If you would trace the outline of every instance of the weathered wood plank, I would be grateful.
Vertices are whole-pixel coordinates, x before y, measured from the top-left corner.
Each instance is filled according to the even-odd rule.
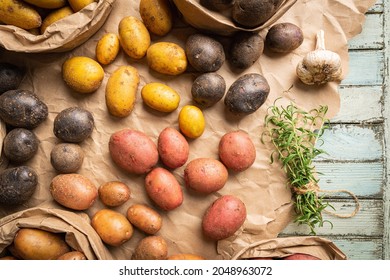
[[[383,236],[383,202],[380,200],[360,200],[360,210],[353,218],[340,218],[332,216],[326,213],[323,215],[325,220],[329,220],[333,225],[333,229],[329,224],[324,224],[324,226],[316,229],[317,235],[322,236],[322,235],[342,237],[346,239],[351,238],[355,236],[372,237],[379,238]],[[337,201],[330,201],[331,205],[335,208],[337,214],[351,214],[355,209],[355,205],[354,201],[348,200],[341,200]],[[284,235],[297,236],[308,235],[310,232],[309,228],[305,225],[298,225],[294,223],[290,223],[282,232]]]
[[[384,11],[384,4],[383,4],[385,0],[378,0],[373,6],[369,8],[368,13],[383,13]]]
[[[347,75],[343,81],[342,81],[341,85],[357,85],[355,86],[364,85],[371,85],[369,86],[381,85],[383,84],[385,69],[385,64],[384,55],[383,51],[355,51],[351,50],[349,53],[350,57],[349,64],[349,71]]]
[[[383,127],[380,125],[372,125],[368,126],[343,124],[339,124],[335,125],[332,125],[331,129],[326,130],[322,138],[324,142],[322,145],[318,141],[317,146],[327,152],[327,154],[322,154],[317,157],[316,160],[348,161],[381,161],[383,156]]]
[[[348,260],[378,260],[382,259],[383,253],[383,242],[381,238],[360,238],[342,239],[334,238],[330,237],[329,239],[333,241],[338,248],[346,255]]]
[[[350,123],[373,122],[383,122],[383,87],[379,86],[372,86],[370,87],[340,87],[339,91],[340,95],[340,110],[336,117],[332,118],[331,123]]]
[[[354,50],[361,49],[381,49],[384,47],[383,24],[383,14],[382,13],[378,14],[367,14],[366,19],[364,23],[362,32],[350,40],[349,41],[349,48]]]
[[[384,167],[383,162],[325,162],[314,162],[317,172],[322,173],[318,175],[320,188],[325,190],[332,191],[343,189],[350,191],[359,197],[381,199],[383,194],[384,172]],[[345,198],[351,198],[350,194],[342,193],[325,194],[330,197]]]

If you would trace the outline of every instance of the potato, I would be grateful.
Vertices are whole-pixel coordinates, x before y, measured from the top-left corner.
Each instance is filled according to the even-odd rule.
[[[220,75],[215,72],[210,72],[202,74],[195,79],[192,85],[191,90],[191,94],[194,101],[198,104],[204,107],[210,107],[212,106],[222,99],[225,93],[226,89],[226,83],[224,78]]]
[[[140,204],[134,204],[129,207],[127,211],[127,218],[130,222],[133,225],[144,233],[152,235],[157,233],[161,229],[162,225],[162,218],[160,214],[152,208],[146,205]]]
[[[189,145],[186,139],[179,131],[172,127],[165,127],[160,133],[158,139],[157,147],[160,158],[163,164],[169,168],[173,169],[178,168],[182,166],[187,162],[189,155]]]
[[[72,9],[68,6],[64,6],[64,7],[51,11],[43,20],[42,24],[40,28],[40,32],[41,34],[45,33],[45,31],[49,26],[58,21],[74,13]]]
[[[55,118],[53,124],[53,132],[56,137],[66,142],[75,143],[79,143],[85,140],[90,137],[93,131],[94,127],[94,119],[92,114],[87,110],[80,107],[70,107],[61,111]]]
[[[8,132],[4,139],[3,146],[3,150],[8,160],[14,163],[18,163],[19,164],[27,161],[33,157],[36,153],[38,149],[39,144],[39,140],[33,131],[27,129],[21,128],[15,128]]]
[[[265,43],[267,48],[274,52],[281,53],[287,53],[297,48],[302,44],[304,39],[303,32],[300,27],[292,23],[285,22],[281,23],[278,23],[272,26],[268,31],[266,36]]]
[[[198,33],[191,35],[187,38],[185,48],[185,52],[189,62],[194,69],[202,73],[207,72],[214,72],[220,69],[225,61],[225,54],[224,49],[221,43],[215,39],[208,35]]]
[[[125,183],[118,181],[111,181],[103,184],[99,187],[98,192],[99,197],[102,202],[107,206],[111,207],[115,207],[119,206],[123,204],[130,199],[131,195],[131,193],[130,189]]]
[[[213,240],[221,240],[229,237],[235,234],[244,223],[246,219],[247,214],[245,205],[238,197],[231,195],[223,195],[215,200],[209,207],[206,211],[203,217],[202,222],[202,229],[205,236]]]
[[[0,18],[3,23],[16,26],[27,30],[40,27],[42,23],[42,19],[39,13],[31,6],[23,1],[19,0],[2,0],[0,3]]]
[[[274,15],[279,7],[283,0],[236,0],[233,6],[232,11],[232,17],[235,22],[244,27],[253,28],[259,26],[264,23]]]
[[[17,90],[22,81],[25,75],[25,70],[18,66],[13,64],[4,62],[0,62],[0,95],[5,92],[9,90]]]
[[[138,71],[135,67],[128,65],[120,66],[112,73],[107,82],[105,92],[105,99],[107,108],[110,114],[114,116],[120,118],[128,117],[133,110],[135,104],[137,93],[138,88],[140,80]]]
[[[179,126],[180,131],[189,138],[194,139],[200,137],[203,133],[205,129],[205,119],[202,110],[196,106],[192,105],[185,105],[180,111],[178,118]]]
[[[129,16],[122,18],[120,22],[119,21],[118,31],[120,43],[125,53],[130,57],[134,59],[140,59],[144,57],[151,43],[151,40],[149,32],[143,22],[137,18],[133,16]]]
[[[148,49],[146,54],[148,66],[153,70],[159,73],[168,75],[175,76],[179,75],[185,72],[188,64],[186,54],[183,48],[177,44],[170,42],[156,42],[151,45]]]
[[[204,194],[209,194],[217,191],[223,188],[227,181],[228,177],[228,171],[224,165],[218,160],[211,158],[195,158],[188,163],[184,170],[184,179],[186,187],[199,193]]]
[[[178,254],[175,254],[168,257],[167,260],[205,260],[205,258],[199,255],[187,253],[182,253]]]
[[[71,249],[65,241],[64,234],[56,233],[36,228],[25,228],[20,228],[17,232],[14,238],[14,249],[18,256],[25,260],[55,260],[60,256],[70,251]]]
[[[253,113],[257,110],[263,105],[267,98],[270,91],[270,87],[266,79],[262,75],[255,73],[249,73],[243,75],[233,82],[233,83],[228,90],[225,96],[224,103],[227,109],[232,113],[238,115],[244,115]]]
[[[142,19],[145,25],[150,32],[154,34],[159,36],[163,36],[169,33],[172,28],[173,22],[173,18],[170,4],[169,0],[140,0],[139,8],[139,12]]]
[[[262,37],[258,33],[244,32],[237,32],[233,37],[231,46],[229,50],[229,61],[233,67],[240,69],[246,69],[253,65],[260,57],[262,55],[264,48],[264,41]]]
[[[111,33],[105,33],[99,40],[96,46],[95,51],[96,58],[99,63],[105,65],[107,65],[113,62],[117,56],[120,50],[120,44],[118,35],[110,32]]]
[[[0,256],[0,260],[17,260],[17,258],[13,256],[2,256],[1,258]]]
[[[26,166],[19,166],[15,167],[11,167],[1,171],[0,176],[0,205],[7,206],[16,206],[21,205],[29,200],[34,193],[36,189],[38,182],[38,175],[35,170],[30,167]]]
[[[75,210],[85,210],[91,207],[95,201],[98,195],[98,191],[94,183],[88,178],[80,174],[74,173],[68,174],[60,174],[55,176],[51,181],[49,189],[52,196],[54,200],[63,206]]]
[[[56,9],[60,8],[64,6],[68,3],[67,0],[25,0],[23,1],[38,7],[48,9]]]
[[[219,144],[218,151],[219,157],[222,162],[227,168],[232,170],[236,172],[241,172],[249,168],[254,162],[256,158],[256,150],[255,146],[253,142],[247,133],[243,131],[234,131],[224,134],[221,138]]]
[[[135,174],[145,174],[151,170],[158,162],[158,154],[157,145],[144,133],[140,131],[131,129],[123,129],[113,133],[109,140],[109,152],[114,163],[127,172]]]
[[[235,0],[200,0],[200,4],[204,6],[209,9],[217,11],[223,11],[228,9],[232,7],[234,3]]]
[[[301,253],[295,253],[283,258],[283,260],[321,260],[321,259],[312,255]]]
[[[167,259],[168,253],[168,246],[166,241],[160,236],[147,236],[140,240],[136,247],[132,256],[133,261],[134,260],[163,260]]]
[[[55,145],[51,151],[50,156],[50,160],[51,164],[56,171],[60,173],[75,173],[81,166],[83,162],[84,158],[84,152],[81,147],[77,144],[73,143],[60,143]]]
[[[133,227],[129,221],[127,220],[126,216],[116,211],[108,209],[101,209],[94,214],[91,221],[91,224],[100,237],[106,244],[117,247],[121,245],[130,240],[134,232]]]
[[[56,259],[58,260],[87,260],[87,259],[84,253],[79,251],[71,251],[66,253],[65,253],[61,255]]]
[[[182,204],[183,200],[183,193],[181,187],[179,183],[173,174],[169,171],[165,169],[160,167],[156,167],[146,175],[145,180],[145,188],[147,193],[149,197],[157,206],[163,210],[167,211],[174,210]]]
[[[43,122],[47,119],[48,115],[48,107],[36,94],[29,90],[15,89],[17,90],[10,90],[0,95],[0,118],[6,123],[14,127],[24,128],[29,129],[33,129],[39,126]]]
[[[157,82],[151,82],[153,83],[148,83],[142,88],[141,92],[141,96],[145,104],[149,107],[160,112],[167,113],[173,112],[179,106],[180,100],[180,95],[172,88],[165,84]]]
[[[74,12],[78,12],[79,11],[90,4],[94,2],[97,2],[97,0],[67,0],[70,5],[74,11]]]
[[[92,93],[96,91],[101,85],[104,77],[104,70],[98,62],[91,58],[84,56],[73,56],[73,57],[66,59],[62,66],[62,77],[65,83],[73,90],[79,93],[86,94]]]

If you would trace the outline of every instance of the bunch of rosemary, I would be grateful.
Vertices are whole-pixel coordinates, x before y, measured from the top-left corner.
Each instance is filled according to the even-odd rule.
[[[294,200],[297,216],[294,222],[308,225],[312,234],[316,235],[315,226],[322,227],[325,222],[330,222],[322,218],[322,211],[329,206],[333,208],[329,203],[324,201],[322,197],[318,196],[318,179],[312,162],[315,157],[326,152],[316,147],[323,144],[315,145],[321,141],[320,138],[328,127],[328,121],[325,117],[328,108],[325,106],[321,106],[308,112],[300,109],[292,103],[285,107],[281,106],[277,106],[275,102],[268,110],[265,120],[265,129],[262,139],[264,143],[265,136],[269,137],[275,147],[275,151],[271,155],[271,164],[276,159],[280,160],[287,175],[289,185],[293,193],[295,200]]]

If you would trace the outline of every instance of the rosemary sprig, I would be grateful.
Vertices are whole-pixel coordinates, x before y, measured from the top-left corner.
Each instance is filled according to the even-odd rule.
[[[276,159],[280,160],[287,175],[289,185],[294,195],[295,201],[294,200],[297,216],[294,222],[308,225],[312,234],[316,234],[315,227],[321,227],[327,222],[332,223],[322,218],[322,211],[329,206],[333,208],[329,203],[324,201],[322,197],[318,196],[318,179],[312,162],[315,157],[326,152],[316,147],[316,143],[320,143],[317,147],[322,145],[320,138],[328,127],[328,121],[325,117],[327,110],[327,106],[321,106],[308,112],[298,108],[295,104],[291,103],[285,107],[276,105],[276,100],[274,104],[269,107],[265,120],[265,125],[266,129],[262,136],[262,142],[267,135],[275,147],[275,151],[271,155],[271,164]]]

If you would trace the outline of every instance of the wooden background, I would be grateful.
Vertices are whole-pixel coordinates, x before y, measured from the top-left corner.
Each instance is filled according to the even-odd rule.
[[[388,21],[390,14],[390,4],[388,0],[379,0],[367,13],[363,31],[349,42],[350,66],[350,72],[340,86],[341,108],[339,114],[331,120],[331,129],[326,132],[323,138],[325,142],[321,147],[330,154],[316,158],[315,164],[317,171],[322,172],[320,176],[320,187],[326,190],[347,189],[354,193],[359,199],[361,209],[355,217],[346,219],[333,217],[325,214],[324,218],[330,220],[333,224],[333,229],[327,224],[317,231],[317,235],[325,237],[331,240],[347,255],[348,259],[360,259],[367,260],[390,259],[390,243],[389,239],[390,225],[390,186],[387,182],[389,164],[385,158],[390,149],[386,144],[390,136],[390,124],[387,118],[390,114],[390,98],[387,86],[389,81],[389,71],[388,67],[390,51],[388,47],[390,34],[390,25]],[[339,213],[351,213],[355,208],[354,198],[343,193],[329,195],[329,200]],[[308,231],[306,227],[290,224],[280,236],[306,235]]]

